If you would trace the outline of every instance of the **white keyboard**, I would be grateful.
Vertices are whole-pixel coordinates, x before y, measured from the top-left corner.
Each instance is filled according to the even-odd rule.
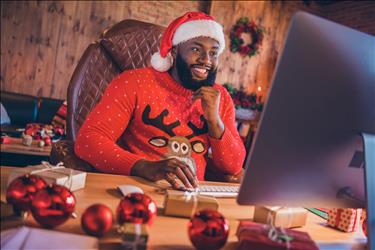
[[[237,197],[239,189],[239,185],[237,186],[225,186],[205,185],[200,185],[198,189],[199,194],[204,195],[212,196],[217,197]]]

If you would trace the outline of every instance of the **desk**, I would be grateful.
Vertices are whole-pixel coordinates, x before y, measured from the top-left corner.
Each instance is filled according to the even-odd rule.
[[[114,213],[122,195],[116,190],[117,185],[126,184],[137,185],[143,189],[157,204],[158,208],[163,207],[164,195],[155,192],[156,188],[155,183],[150,183],[140,178],[115,175],[92,173],[88,173],[85,188],[74,192],[77,200],[76,211],[78,215],[78,219],[69,219],[66,223],[59,226],[55,230],[80,234],[84,234],[80,225],[80,216],[89,205],[96,203],[102,203],[110,207]],[[158,216],[156,217],[150,230],[149,249],[193,249],[192,245],[188,237],[187,228],[188,219],[184,218],[167,217],[158,212]],[[363,233],[359,231],[355,233],[344,233],[324,226],[325,221],[316,215],[309,213],[307,225],[297,230],[305,231],[309,233],[313,240],[317,242],[322,249],[325,245],[338,244],[353,245],[353,248],[348,247],[342,248],[329,248],[332,249],[364,249],[362,244],[356,242],[365,240]],[[219,211],[228,219],[230,226],[230,232],[228,241],[223,249],[235,249],[237,242],[235,234],[238,224],[238,219],[247,219],[253,216],[253,206],[241,206],[237,205],[235,199],[225,198],[219,199]],[[114,228],[105,237],[100,239],[100,243],[103,248],[113,248],[115,242],[120,242]],[[5,200],[7,178],[12,168],[10,167],[1,167],[1,200]],[[15,224],[9,221],[1,221],[1,230],[11,227]],[[39,227],[30,215],[25,224],[35,227]]]

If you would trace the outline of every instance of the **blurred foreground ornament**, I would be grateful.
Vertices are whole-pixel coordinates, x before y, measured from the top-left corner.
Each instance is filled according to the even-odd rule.
[[[47,184],[43,179],[37,176],[33,175],[23,175],[13,180],[8,186],[6,196],[7,202],[13,205],[13,208],[16,214],[30,210],[30,206],[32,201],[34,197],[38,191],[45,188]]]
[[[208,250],[213,249],[218,249],[224,246],[227,240],[229,233],[229,226],[228,222],[218,211],[208,210],[203,210],[196,213],[190,221],[188,225],[188,229],[189,237],[195,248]]]
[[[111,229],[113,220],[113,214],[110,208],[102,204],[94,204],[87,208],[82,215],[81,220],[81,225],[83,229],[87,234],[100,237],[102,236]]]
[[[68,189],[63,186],[55,184],[53,184],[41,190],[36,193],[31,203],[31,208],[32,214],[34,218],[38,223],[44,227],[50,228],[55,227],[65,222],[68,218],[72,216],[75,208],[76,200],[73,194]]]
[[[147,223],[151,225],[155,216],[157,211],[157,207],[154,201],[148,196],[144,194],[138,193],[130,193],[123,198],[120,202],[117,208],[117,220],[120,225],[126,223],[138,223],[140,224]]]

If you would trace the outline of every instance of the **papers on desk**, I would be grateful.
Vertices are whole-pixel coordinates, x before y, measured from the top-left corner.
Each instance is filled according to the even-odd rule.
[[[1,232],[1,249],[45,249],[98,249],[99,246],[97,238],[93,237],[74,234],[58,232],[56,231],[42,229],[26,227],[16,228],[7,230]]]

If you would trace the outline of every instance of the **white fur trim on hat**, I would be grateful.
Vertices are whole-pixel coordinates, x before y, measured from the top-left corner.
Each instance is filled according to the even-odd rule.
[[[161,57],[160,53],[158,52],[157,52],[153,54],[151,58],[151,64],[154,69],[160,72],[164,72],[168,70],[172,67],[173,63],[173,59],[169,52],[165,58]]]
[[[225,47],[225,40],[222,26],[215,21],[211,20],[194,20],[192,21],[186,22],[180,25],[176,30],[173,36],[172,45],[176,45],[189,40],[193,38],[200,37],[209,37],[215,39],[219,44],[219,49],[218,53],[221,54]]]

